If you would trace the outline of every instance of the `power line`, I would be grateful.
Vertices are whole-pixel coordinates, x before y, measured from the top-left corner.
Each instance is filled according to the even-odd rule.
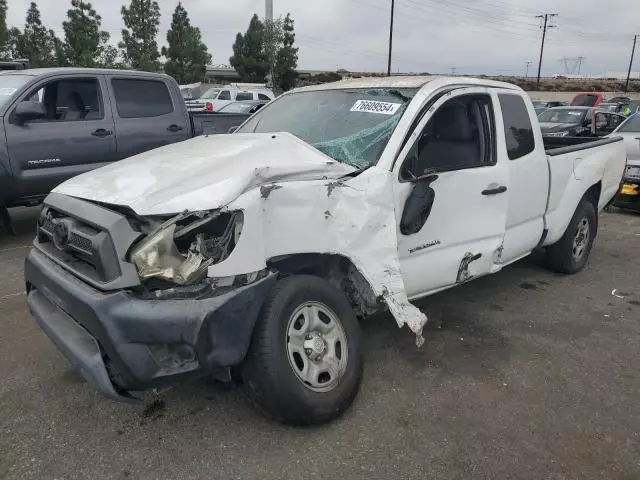
[[[544,19],[543,32],[540,53],[539,63],[537,76],[536,89],[539,89],[541,70],[544,49],[544,45],[547,31],[550,28],[554,28],[555,26],[549,24],[549,18],[553,19],[553,18],[558,16],[558,14],[552,14],[546,13],[543,15],[539,15],[535,17]]]

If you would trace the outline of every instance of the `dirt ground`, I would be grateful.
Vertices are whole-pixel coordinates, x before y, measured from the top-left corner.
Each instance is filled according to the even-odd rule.
[[[389,316],[381,315],[363,323],[366,354],[364,383],[353,407],[338,421],[315,428],[289,428],[265,420],[233,387],[200,383],[181,386],[159,395],[147,394],[146,404],[138,407],[104,400],[69,368],[68,364],[29,316],[23,291],[23,258],[32,239],[36,210],[15,210],[19,236],[0,238],[0,479],[211,479],[356,478],[379,479],[640,479],[640,215],[605,213],[589,265],[583,273],[569,277],[548,273],[535,255],[494,275],[424,300],[420,306],[430,319],[424,347],[418,350],[408,330],[399,330]]]

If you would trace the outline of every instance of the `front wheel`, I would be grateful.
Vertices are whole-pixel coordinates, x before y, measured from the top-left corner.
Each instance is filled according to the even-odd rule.
[[[278,282],[265,303],[255,329],[250,350],[241,370],[244,388],[257,405],[270,416],[281,422],[291,424],[315,424],[328,421],[338,416],[350,406],[358,391],[363,369],[359,325],[350,305],[343,293],[319,277],[301,275],[286,278]]]
[[[558,242],[547,249],[546,258],[547,264],[551,270],[561,273],[572,274],[579,272],[584,268],[588,260],[597,232],[597,214],[594,205],[589,201],[582,199],[564,235]]]

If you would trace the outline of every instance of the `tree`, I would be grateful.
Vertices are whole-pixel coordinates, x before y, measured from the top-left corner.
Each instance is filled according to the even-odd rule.
[[[21,35],[21,31],[17,28],[8,28],[6,22],[8,6],[7,5],[7,0],[0,0],[0,59],[14,59],[18,57],[17,50],[17,45]]]
[[[83,0],[71,0],[72,8],[67,11],[67,21],[63,22],[63,27],[65,34],[65,54],[70,66],[87,67],[93,67],[104,64],[105,53],[110,54],[109,33],[100,30],[102,20],[90,3]]]
[[[156,39],[160,22],[160,9],[157,1],[147,0],[132,0],[128,8],[122,7],[121,12],[126,29],[122,29],[122,41],[119,45],[126,63],[135,69],[147,71],[158,71],[160,67],[158,60],[160,56]]]
[[[97,66],[105,68],[124,68],[124,64],[119,61],[120,53],[117,48],[109,43],[110,35],[104,31],[100,33],[100,40],[99,55],[97,61]]]
[[[17,56],[21,58],[28,59],[30,67],[34,68],[43,67],[48,67],[57,65],[54,49],[54,41],[50,33],[42,23],[39,10],[35,2],[31,2],[29,9],[27,11],[25,27],[22,33],[17,35],[16,44]]]
[[[276,55],[274,70],[274,84],[284,91],[289,90],[295,86],[298,76],[296,69],[298,60],[298,48],[293,47],[295,40],[294,21],[288,13],[283,23],[283,45]]]
[[[162,53],[167,59],[165,66],[165,73],[175,78],[178,83],[183,84],[193,83],[204,80],[207,65],[211,63],[211,56],[208,52],[206,45],[202,42],[200,28],[191,26],[188,14],[180,2],[174,11],[170,30],[167,34],[168,47],[162,47]]]
[[[53,30],[49,30],[49,34],[53,48],[53,55],[55,59],[55,64],[60,67],[69,66],[66,56],[65,46],[63,41],[58,38]]]
[[[259,83],[265,82],[266,77],[270,70],[271,65],[269,61],[269,56],[265,49],[265,43],[266,31],[265,26],[255,13],[251,19],[248,29],[245,34],[238,33],[233,48],[234,55],[230,58],[230,63],[236,70],[243,81]]]
[[[9,43],[10,37],[10,33],[6,23],[7,12],[8,8],[7,4],[7,0],[0,0],[0,55],[5,58],[10,58],[10,47]]]

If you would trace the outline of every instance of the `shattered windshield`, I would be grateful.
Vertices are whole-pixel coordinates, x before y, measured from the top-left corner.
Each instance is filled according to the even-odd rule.
[[[302,92],[285,95],[256,114],[238,131],[242,133],[265,133],[288,132],[303,140],[337,161],[360,169],[370,167],[376,163],[417,89],[345,89]]]

